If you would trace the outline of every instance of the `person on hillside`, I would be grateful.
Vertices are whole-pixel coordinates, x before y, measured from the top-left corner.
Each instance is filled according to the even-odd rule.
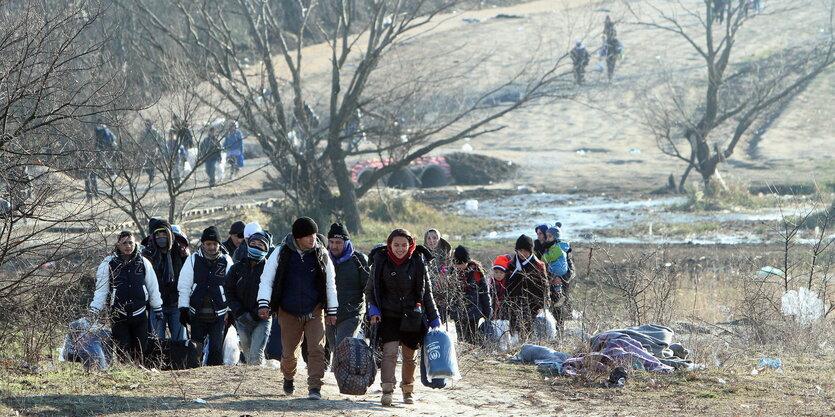
[[[137,362],[142,362],[144,352],[148,352],[148,339],[149,335],[147,305],[150,304],[153,316],[161,320],[162,312],[162,302],[158,288],[157,278],[149,261],[140,255],[132,232],[124,231],[119,234],[113,253],[103,260],[97,269],[95,294],[90,306],[90,313],[95,316],[108,312],[112,323],[112,337],[119,349],[118,353],[123,353]]]
[[[333,223],[330,227],[327,237],[328,241],[328,250],[330,258],[335,267],[336,277],[336,287],[339,306],[337,310],[336,324],[327,326],[327,338],[330,346],[335,350],[345,337],[357,337],[361,326],[366,309],[364,291],[368,282],[369,274],[368,258],[362,253],[353,248],[347,228],[339,223]]]
[[[148,235],[141,243],[144,247],[141,253],[143,257],[150,261],[158,282],[158,286],[162,300],[162,309],[163,315],[161,319],[152,316],[151,327],[156,337],[160,339],[166,338],[166,329],[170,334],[170,340],[186,340],[186,329],[180,324],[180,313],[178,309],[178,280],[182,267],[189,255],[189,247],[177,238],[169,221],[157,218],[153,218],[149,220]]]
[[[222,156],[223,148],[217,135],[216,128],[213,126],[209,128],[207,136],[201,141],[200,148],[200,158],[204,159],[205,169],[209,182],[210,187],[213,187],[217,181],[216,175],[218,168]]]
[[[192,132],[186,119],[181,119],[175,112],[172,116],[172,128],[176,133],[176,140],[178,144],[183,146],[187,149],[194,148],[194,137]]]
[[[535,232],[537,237],[534,243],[534,253],[537,258],[541,258],[544,252],[544,246],[547,240],[546,235],[547,230],[549,226],[546,224],[541,224],[535,227]]]
[[[490,291],[482,265],[477,261],[472,259],[467,248],[460,245],[454,251],[453,260],[455,267],[454,275],[457,279],[456,292],[457,296],[451,314],[456,326],[457,334],[461,336],[464,341],[474,344],[479,343],[477,334],[478,324],[481,319],[491,320],[493,316]]]
[[[584,76],[587,65],[588,66],[590,59],[590,55],[588,51],[581,41],[577,40],[574,47],[571,51],[570,54],[572,61],[575,78],[575,82],[581,86],[584,82]]]
[[[374,249],[370,255],[374,260],[372,266],[371,275],[365,290],[371,325],[379,324],[379,334],[383,347],[383,354],[381,368],[382,406],[391,406],[393,402],[393,392],[396,381],[395,372],[399,347],[402,354],[401,387],[404,404],[414,404],[413,396],[416,365],[415,356],[428,329],[440,327],[441,322],[432,291],[432,284],[427,273],[427,266],[432,257],[429,250],[416,244],[414,237],[406,229],[396,229],[390,233],[385,247]]]
[[[607,75],[609,82],[612,79],[618,59],[619,59],[623,51],[623,46],[620,41],[616,38],[608,38],[606,46],[606,59]]]
[[[159,158],[160,151],[165,145],[165,140],[162,134],[154,126],[153,120],[149,119],[145,119],[144,123],[145,127],[142,132],[141,136],[142,138],[141,142],[144,154],[144,161],[143,168],[148,176],[149,182],[149,186],[153,181],[156,170],[156,164]]]
[[[225,136],[223,146],[226,152],[228,160],[230,164],[230,179],[234,179],[240,169],[244,167],[244,136],[242,132],[238,127],[238,121],[231,121],[229,124],[228,130]]]
[[[448,312],[447,293],[448,282],[446,282],[446,277],[450,267],[452,251],[451,245],[443,238],[438,230],[433,228],[426,231],[424,235],[424,247],[429,250],[432,256],[428,264],[430,279],[433,285],[433,292],[434,298],[438,303],[437,308],[441,315],[441,320],[446,321]]]
[[[505,310],[503,303],[507,295],[509,269],[512,256],[507,254],[503,254],[496,257],[493,263],[492,270],[492,282],[493,320],[502,320],[509,316]]]
[[[504,300],[505,310],[509,313],[510,326],[517,331],[522,339],[530,334],[537,313],[545,308],[549,295],[545,266],[533,253],[533,239],[525,235],[520,235],[515,245],[515,253],[510,263],[511,271],[508,278],[507,290],[508,294]]]
[[[607,39],[617,38],[617,31],[615,27],[615,23],[611,19],[609,15],[606,15],[604,22],[604,30],[603,32]]]
[[[713,14],[714,20],[719,22],[720,24],[723,23],[725,12],[728,6],[728,0],[713,0]]]
[[[294,394],[294,381],[297,365],[296,357],[303,337],[307,340],[308,354],[308,399],[321,400],[321,389],[326,368],[325,341],[325,323],[335,326],[338,304],[335,277],[335,270],[324,243],[317,237],[318,226],[310,217],[302,217],[295,220],[292,226],[292,232],[285,237],[281,246],[269,256],[259,285],[259,316],[265,320],[273,312],[277,312],[281,328],[282,350],[281,371],[284,377],[283,390],[287,396]]]
[[[543,257],[543,260],[546,264],[548,272],[550,285],[551,309],[561,333],[563,327],[564,321],[570,316],[571,308],[569,296],[570,286],[575,275],[573,258],[571,254],[572,249],[569,242],[560,240],[562,223],[557,222],[554,227],[549,228],[546,234],[549,242],[550,248]]]
[[[166,161],[165,166],[170,169],[170,176],[174,183],[179,183],[182,176],[185,170],[185,163],[187,159],[187,149],[178,142],[178,131],[175,129],[170,129],[168,133],[168,138],[166,144],[166,152],[165,157]]]
[[[228,233],[228,238],[222,243],[225,249],[227,254],[233,255],[235,252],[241,245],[244,241],[244,237],[245,223],[242,221],[234,221],[231,226]]]
[[[206,362],[208,366],[223,365],[223,340],[225,323],[228,318],[229,307],[223,286],[227,275],[233,264],[232,259],[221,251],[220,233],[214,225],[204,229],[201,238],[201,246],[199,250],[188,257],[181,271],[178,284],[180,321],[183,326],[191,325],[191,339],[199,341],[208,340],[208,357]]]
[[[262,320],[258,314],[258,292],[267,254],[269,250],[269,238],[261,232],[254,232],[248,240],[246,259],[233,265],[225,277],[224,289],[232,315],[235,319],[235,324],[244,356],[248,365],[258,366],[264,363],[264,352],[272,326],[272,316]]]

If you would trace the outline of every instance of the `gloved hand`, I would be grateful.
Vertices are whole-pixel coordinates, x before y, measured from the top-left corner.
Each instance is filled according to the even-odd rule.
[[[429,322],[429,327],[435,329],[433,328],[438,328],[441,326],[441,322],[439,317]]]
[[[178,309],[180,314],[179,319],[180,323],[184,326],[186,326],[190,323],[191,319],[191,314],[189,308],[183,307],[182,307]]]

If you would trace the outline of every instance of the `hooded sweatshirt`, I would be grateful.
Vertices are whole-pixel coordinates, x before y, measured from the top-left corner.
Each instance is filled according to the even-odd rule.
[[[163,219],[153,218],[149,221],[148,236],[140,243],[145,247],[140,254],[150,261],[157,280],[159,290],[163,303],[163,307],[176,307],[178,302],[177,280],[182,268],[183,264],[189,255],[188,248],[180,245],[169,222]],[[154,237],[154,231],[162,228],[166,229],[169,234],[167,253],[163,253],[156,245]]]

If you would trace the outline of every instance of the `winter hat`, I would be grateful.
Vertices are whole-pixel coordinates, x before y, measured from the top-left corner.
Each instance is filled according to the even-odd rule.
[[[506,272],[509,267],[510,263],[510,257],[507,255],[501,255],[497,256],[493,263],[492,269],[499,269]]]
[[[560,229],[556,227],[552,227],[548,229],[546,233],[550,233],[554,238],[555,239],[559,239],[560,237]]]
[[[318,233],[318,226],[312,218],[306,217],[300,217],[293,222],[292,229],[292,234],[294,238],[298,239],[307,236],[313,235]]]
[[[345,240],[350,240],[350,236],[346,227],[340,223],[333,223],[330,227],[328,234],[328,239],[333,238],[339,238]]]
[[[460,245],[455,248],[453,255],[453,259],[455,264],[466,264],[471,260],[469,252],[467,248],[461,245]]]
[[[211,241],[215,241],[220,243],[220,234],[215,226],[211,226],[203,230],[201,238],[201,242]]]
[[[535,231],[540,231],[544,234],[548,231],[546,230],[550,227],[546,224],[541,224],[535,227]]]
[[[523,234],[517,240],[515,246],[515,250],[520,250],[524,249],[533,252],[534,243],[532,238],[528,236]]]
[[[244,238],[250,238],[254,233],[261,232],[262,230],[260,225],[256,222],[252,222],[245,225],[243,232]]]
[[[240,221],[235,221],[231,226],[229,231],[229,235],[239,235],[243,234],[245,229],[245,225],[244,222]]]
[[[250,241],[257,240],[262,242],[266,245],[264,246],[268,248],[270,247],[270,239],[261,231],[257,231],[250,235],[249,239]]]

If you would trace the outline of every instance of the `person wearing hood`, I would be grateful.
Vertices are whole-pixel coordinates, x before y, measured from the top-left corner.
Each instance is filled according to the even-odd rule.
[[[451,309],[452,317],[455,321],[457,333],[461,336],[464,341],[474,344],[478,343],[477,336],[478,323],[482,319],[491,320],[493,316],[490,292],[482,265],[477,261],[472,259],[467,248],[460,245],[454,250],[453,259],[455,267],[453,276],[457,278],[455,286],[456,290],[455,305]]]
[[[264,363],[264,352],[270,334],[272,323],[272,316],[262,320],[258,314],[258,292],[267,254],[269,249],[269,238],[261,232],[255,232],[248,238],[247,253],[246,258],[232,266],[225,278],[224,289],[240,340],[241,345],[247,364],[257,366]]]
[[[428,329],[441,327],[441,319],[435,304],[431,280],[427,272],[427,266],[432,258],[431,252],[423,246],[417,245],[411,233],[404,229],[395,229],[390,233],[385,247],[375,249],[370,253],[373,260],[371,274],[365,290],[371,325],[379,324],[379,335],[383,348],[381,368],[382,406],[391,406],[393,401],[393,393],[396,382],[395,372],[399,348],[402,352],[401,387],[404,404],[414,404],[413,396],[416,365],[415,355],[421,344]]]
[[[223,340],[225,324],[229,310],[228,303],[223,287],[226,275],[233,264],[231,257],[221,251],[220,234],[215,226],[210,226],[203,231],[201,238],[201,246],[199,250],[188,257],[181,271],[178,284],[180,321],[183,326],[190,325],[192,339],[201,342],[208,338],[208,351],[207,366],[223,365]]]
[[[574,47],[570,52],[570,56],[572,60],[573,68],[575,77],[575,81],[578,85],[582,85],[584,82],[584,76],[587,65],[588,66],[590,59],[590,55],[588,51],[581,41],[577,40]]]
[[[178,308],[178,279],[183,265],[189,255],[189,249],[187,245],[187,238],[179,239],[168,221],[153,217],[149,222],[148,236],[141,242],[144,248],[140,254],[150,261],[157,279],[159,289],[162,299],[162,319],[158,320],[155,315],[151,317],[151,327],[156,337],[160,339],[166,338],[166,328],[170,334],[170,340],[186,340],[186,329],[180,324],[180,314]]]
[[[504,301],[505,309],[510,315],[509,319],[511,327],[519,332],[520,339],[524,339],[530,332],[538,312],[544,309],[548,300],[549,289],[546,274],[545,265],[533,254],[534,246],[533,239],[525,235],[521,235],[517,240],[515,247],[515,253],[511,259],[509,265],[512,270],[509,274],[507,288],[507,296]]]
[[[334,267],[323,241],[318,238],[318,225],[310,217],[302,217],[295,220],[292,226],[292,232],[285,237],[281,246],[270,255],[265,265],[258,291],[259,317],[265,320],[272,313],[277,313],[281,330],[282,348],[281,371],[284,377],[283,390],[287,396],[294,394],[294,381],[297,365],[297,357],[302,339],[306,338],[308,350],[308,399],[321,400],[321,389],[326,368],[325,339],[325,323],[335,326],[338,306]]]
[[[550,285],[551,310],[557,323],[561,332],[562,330],[565,318],[570,314],[571,308],[568,297],[570,286],[575,275],[575,271],[570,243],[560,239],[561,235],[561,223],[557,222],[554,227],[549,228],[546,234],[548,239],[548,244],[549,248],[544,255],[542,259],[546,263]]]
[[[143,354],[147,352],[149,335],[147,306],[149,303],[153,311],[152,315],[162,319],[162,303],[154,270],[150,262],[139,254],[133,234],[127,230],[119,234],[113,253],[105,258],[98,268],[96,275],[96,288],[93,300],[90,306],[90,312],[95,316],[103,312],[109,313],[112,325],[112,336],[121,353],[125,353],[131,358],[141,363]]]
[[[249,240],[254,233],[263,233],[261,226],[256,222],[250,222],[245,225],[243,232],[244,240],[237,248],[234,252],[229,253],[232,257],[234,262],[237,263],[247,258],[248,254],[248,246]],[[269,245],[268,248],[269,251]]]
[[[428,264],[428,272],[433,285],[433,293],[437,306],[442,321],[446,321],[449,311],[449,300],[451,288],[451,283],[446,279],[451,267],[452,248],[448,241],[442,238],[440,232],[436,229],[428,229],[424,235],[424,247],[431,253],[432,257]]]
[[[537,237],[534,241],[533,252],[538,259],[541,258],[544,252],[544,245],[547,239],[546,237],[546,233],[549,226],[546,224],[541,224],[535,227],[535,232]]]
[[[348,231],[341,223],[333,223],[330,228],[327,236],[329,256],[335,267],[338,304],[336,324],[331,326],[327,326],[327,337],[329,345],[335,350],[345,337],[357,337],[365,311],[365,299],[364,292],[369,276],[368,260],[366,256],[353,248]]]
[[[240,247],[244,240],[245,223],[241,221],[235,221],[231,226],[229,230],[228,237],[223,243],[223,245],[227,253],[231,255]]]

